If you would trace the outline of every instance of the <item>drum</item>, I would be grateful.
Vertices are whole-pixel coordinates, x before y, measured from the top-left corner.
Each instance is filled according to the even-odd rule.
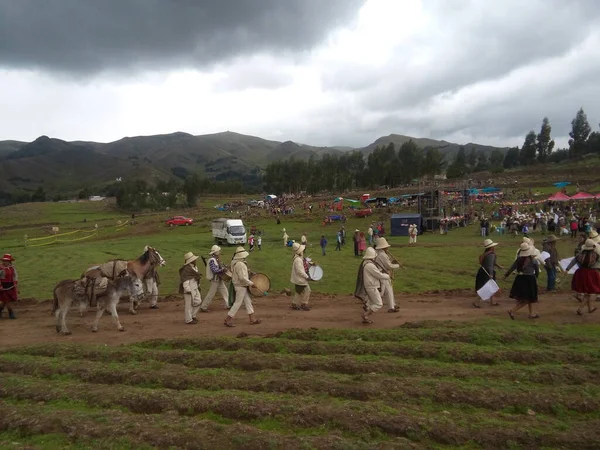
[[[313,265],[309,268],[308,273],[309,275],[312,280],[317,281],[321,280],[323,276],[323,269],[318,265]]]
[[[232,280],[232,273],[230,269],[226,269],[225,271],[220,274],[220,278],[225,282],[228,282]]]
[[[249,278],[255,285],[249,288],[251,294],[255,296],[260,296],[260,297],[264,296],[264,293],[269,291],[271,285],[269,277],[267,275],[260,273],[256,273]]]

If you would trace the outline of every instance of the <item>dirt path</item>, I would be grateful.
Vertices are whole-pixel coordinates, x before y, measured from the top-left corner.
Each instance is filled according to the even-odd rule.
[[[263,319],[263,323],[253,326],[249,325],[245,311],[242,307],[237,315],[235,328],[227,328],[222,324],[226,314],[220,299],[212,303],[212,312],[197,315],[200,322],[196,325],[183,324],[183,301],[178,297],[161,300],[159,310],[150,310],[147,303],[141,304],[139,315],[133,316],[127,312],[128,304],[123,302],[119,305],[120,320],[127,331],[118,332],[110,316],[105,315],[100,322],[98,333],[91,333],[91,324],[94,318],[94,311],[89,311],[82,319],[75,310],[70,311],[67,321],[72,336],[62,336],[56,332],[50,302],[20,301],[15,308],[18,320],[4,319],[0,321],[0,349],[4,348],[50,342],[89,343],[112,345],[142,341],[157,338],[188,338],[201,335],[215,335],[236,336],[240,333],[262,336],[291,328],[356,328],[368,326],[375,328],[392,328],[411,321],[434,320],[476,320],[484,318],[499,318],[507,321],[507,327],[511,325],[506,311],[514,302],[507,298],[498,298],[502,306],[492,307],[486,304],[480,310],[471,306],[474,296],[465,292],[440,292],[440,293],[408,296],[398,295],[397,300],[401,309],[399,313],[387,313],[385,307],[373,317],[375,324],[362,326],[360,319],[361,307],[359,302],[351,296],[341,296],[313,294],[311,300],[312,310],[308,312],[294,311],[289,308],[290,298],[283,295],[269,297],[255,301],[256,316]],[[600,308],[595,314],[580,316],[574,314],[578,304],[569,293],[541,294],[537,310],[541,317],[539,323],[600,323]],[[517,313],[517,321],[527,321],[526,308]]]

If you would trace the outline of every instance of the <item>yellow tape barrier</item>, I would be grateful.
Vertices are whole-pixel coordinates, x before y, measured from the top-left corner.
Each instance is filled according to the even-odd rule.
[[[74,242],[90,238],[98,234],[98,230],[76,230],[76,231],[50,236],[38,238],[28,239],[25,240],[25,247],[34,247],[50,245],[57,243],[61,243]],[[86,233],[88,234],[81,237],[71,239],[62,239],[59,237],[63,236],[76,234],[77,233]],[[41,241],[46,240],[50,242],[42,242],[34,244],[29,244],[29,241]]]

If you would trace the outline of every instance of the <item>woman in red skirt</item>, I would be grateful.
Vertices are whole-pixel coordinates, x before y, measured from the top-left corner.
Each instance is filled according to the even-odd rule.
[[[572,290],[578,294],[577,299],[586,303],[588,309],[588,313],[593,313],[597,308],[592,308],[591,303],[592,295],[600,294],[600,271],[594,268],[597,261],[600,256],[600,247],[591,239],[587,239],[584,244],[581,251],[573,260],[567,268],[567,272],[571,267],[577,263],[579,267],[576,271],[573,277],[571,286]],[[577,308],[577,315],[583,315],[581,308]]]
[[[5,306],[7,307],[10,319],[16,319],[16,318],[12,309],[11,304],[18,299],[18,292],[17,287],[18,283],[18,279],[16,271],[12,263],[15,259],[9,254],[5,254],[2,258],[2,263],[0,266],[0,319],[2,318],[3,310]]]

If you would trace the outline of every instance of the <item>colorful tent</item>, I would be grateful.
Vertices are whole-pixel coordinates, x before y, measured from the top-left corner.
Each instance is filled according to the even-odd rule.
[[[554,183],[554,186],[559,188],[566,187],[566,186],[572,184],[569,182],[556,182],[558,183]]]
[[[595,197],[594,195],[584,192],[579,192],[571,197],[572,200],[583,200],[594,199]]]
[[[570,199],[570,197],[565,194],[564,194],[561,192],[557,192],[548,198],[549,201],[569,201]]]

